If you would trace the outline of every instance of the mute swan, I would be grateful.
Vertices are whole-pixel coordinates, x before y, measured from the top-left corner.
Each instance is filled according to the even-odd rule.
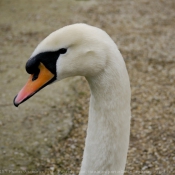
[[[116,45],[106,32],[98,28],[84,24],[76,24],[64,27],[52,33],[41,42],[36,48],[26,64],[26,70],[31,76],[26,84],[14,99],[14,105],[17,106],[32,96],[37,92],[47,85],[58,80],[58,81],[71,76],[85,76],[89,84],[91,92],[88,125],[82,164],[80,172],[80,175],[97,174],[123,174],[124,172],[126,161],[129,142],[131,113],[130,108],[130,100],[131,96],[129,78],[124,61]]]

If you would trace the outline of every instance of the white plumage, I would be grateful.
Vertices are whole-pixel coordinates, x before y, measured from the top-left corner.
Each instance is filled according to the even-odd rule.
[[[31,58],[41,53],[51,51],[55,51],[63,48],[67,48],[67,52],[60,55],[56,63],[56,75],[58,81],[71,76],[85,76],[89,84],[91,91],[88,126],[84,152],[80,175],[99,174],[103,175],[106,171],[112,174],[123,174],[125,167],[129,142],[131,113],[130,108],[130,100],[131,96],[129,78],[124,61],[116,45],[106,32],[98,28],[83,24],[76,24],[64,27],[52,33],[40,43],[33,53]]]

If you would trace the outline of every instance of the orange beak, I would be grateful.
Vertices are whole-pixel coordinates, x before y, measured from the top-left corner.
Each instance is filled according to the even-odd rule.
[[[14,99],[14,104],[16,107],[20,104],[28,99],[32,96],[37,92],[47,85],[54,79],[55,75],[48,70],[42,63],[40,63],[39,68],[40,71],[38,76],[36,80],[32,80],[34,79],[34,74],[32,74],[29,78],[29,79],[25,85]]]

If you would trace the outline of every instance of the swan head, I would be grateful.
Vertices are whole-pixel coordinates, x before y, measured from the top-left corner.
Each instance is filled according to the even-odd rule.
[[[52,33],[41,42],[36,48],[29,59],[26,64],[26,71],[30,74],[30,78],[26,84],[14,99],[14,105],[17,106],[27,100],[37,92],[46,86],[58,80],[73,76],[80,76],[91,77],[95,76],[104,69],[106,64],[107,60],[106,52],[108,48],[111,41],[110,37],[102,30],[85,24],[75,24],[68,26],[64,27]]]

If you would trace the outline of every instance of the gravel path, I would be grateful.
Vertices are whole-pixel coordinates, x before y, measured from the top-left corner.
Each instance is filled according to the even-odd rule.
[[[0,3],[0,72],[1,76],[0,97],[0,171],[1,174],[43,174],[49,175],[54,174],[78,174],[81,163],[88,118],[88,106],[90,93],[88,85],[85,79],[81,77],[71,78],[59,83],[55,84],[44,89],[17,109],[12,104],[13,98],[26,81],[28,76],[24,69],[25,63],[36,46],[43,38],[53,31],[63,26],[74,23],[82,22],[102,28],[110,35],[117,44],[126,62],[131,82],[132,96],[132,116],[130,145],[125,175],[140,174],[151,174],[155,175],[160,174],[171,175],[175,174],[175,86],[175,11],[175,0],[131,0],[85,1],[41,0],[15,0],[1,0]]]

